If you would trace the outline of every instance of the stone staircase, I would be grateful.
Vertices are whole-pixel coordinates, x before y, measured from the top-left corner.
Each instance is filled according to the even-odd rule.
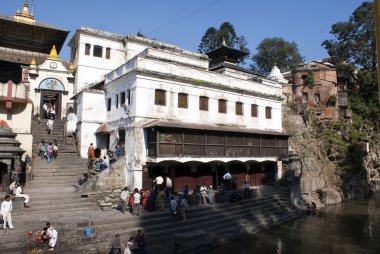
[[[179,220],[173,224],[171,220],[171,215],[168,208],[163,212],[157,211],[153,212],[143,211],[141,216],[133,216],[129,213],[123,214],[116,210],[104,211],[99,210],[96,203],[92,203],[78,193],[72,186],[80,175],[87,171],[86,161],[79,158],[74,145],[65,145],[62,138],[63,124],[58,120],[52,135],[46,135],[46,123],[33,123],[34,143],[35,150],[41,138],[50,142],[55,138],[61,143],[58,158],[50,163],[37,157],[35,151],[33,165],[33,178],[25,188],[25,192],[30,195],[32,208],[21,210],[22,200],[14,201],[14,210],[12,215],[15,228],[0,237],[0,253],[14,254],[19,253],[27,253],[29,246],[26,232],[40,230],[48,220],[59,232],[57,247],[54,253],[108,253],[113,238],[116,233],[120,233],[123,245],[132,236],[136,234],[137,229],[142,229],[146,235],[146,253],[155,254],[184,253],[196,253],[209,250],[216,246],[236,240],[240,237],[254,233],[295,218],[301,215],[300,210],[289,205],[289,189],[285,188],[268,186],[252,189],[251,198],[237,203],[228,202],[209,205],[193,205],[189,207],[186,223]],[[87,237],[84,231],[91,227],[92,235]],[[229,193],[225,193],[227,201]]]
[[[263,187],[252,191],[252,198],[236,203],[227,202],[222,204],[204,205],[194,205],[189,207],[186,223],[179,221],[173,223],[168,209],[164,212],[151,212],[143,211],[141,216],[124,215],[117,211],[107,211],[91,210],[73,211],[69,213],[63,209],[53,213],[59,220],[52,221],[59,232],[59,240],[55,253],[95,253],[104,254],[108,253],[114,234],[119,233],[124,244],[130,236],[135,236],[137,229],[142,228],[146,235],[146,253],[157,254],[180,253],[197,253],[201,251],[206,251],[214,247],[260,231],[275,225],[294,219],[300,215],[299,210],[288,205],[289,190],[284,188]],[[31,228],[32,222],[24,224],[23,229],[16,228],[4,238],[0,238],[0,243],[5,243],[6,253],[26,253],[21,251],[27,249],[25,228]],[[84,234],[86,228],[91,228],[93,234],[88,237]],[[24,221],[30,215],[26,213],[22,216]],[[20,220],[22,215],[17,215],[15,220]],[[39,219],[39,226],[45,221]]]

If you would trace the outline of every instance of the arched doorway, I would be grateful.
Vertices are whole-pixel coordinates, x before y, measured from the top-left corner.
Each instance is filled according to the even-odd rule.
[[[62,109],[62,95],[65,89],[63,83],[57,79],[53,78],[47,78],[40,83],[39,88],[41,93],[40,102],[40,114],[42,119],[46,119],[51,117],[49,109],[55,109],[55,118],[60,120]]]

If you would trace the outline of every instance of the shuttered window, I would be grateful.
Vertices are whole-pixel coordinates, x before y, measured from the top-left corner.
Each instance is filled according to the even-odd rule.
[[[227,101],[222,99],[219,99],[218,102],[218,112],[221,113],[226,113],[226,107]]]
[[[265,110],[266,114],[266,118],[269,119],[273,118],[272,117],[271,110],[273,109],[270,107],[266,107]]]
[[[208,102],[209,98],[204,96],[200,96],[199,99],[199,109],[204,111],[208,111]]]
[[[251,107],[251,116],[257,118],[258,116],[258,105],[254,104],[252,104]]]
[[[243,103],[239,102],[236,102],[236,115],[243,115]]]
[[[160,105],[165,106],[166,104],[166,92],[165,90],[157,89],[155,91],[155,105]]]
[[[188,108],[188,95],[184,93],[179,93],[178,96],[178,107],[181,108]]]

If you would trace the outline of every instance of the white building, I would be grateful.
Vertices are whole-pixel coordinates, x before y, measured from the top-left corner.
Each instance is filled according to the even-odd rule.
[[[78,129],[82,156],[86,158],[88,145],[92,143],[105,150],[113,150],[117,144],[125,148],[125,181],[129,187],[150,188],[152,181],[157,175],[169,175],[173,180],[175,190],[182,190],[185,183],[191,188],[198,184],[219,185],[221,178],[227,169],[236,174],[239,185],[247,180],[253,185],[269,184],[275,182],[281,175],[281,158],[288,155],[288,136],[282,132],[281,109],[281,84],[239,67],[237,63],[246,53],[224,45],[206,55],[184,50],[179,47],[131,35],[122,36],[87,28],[80,28],[69,43],[72,49],[72,61],[76,69],[76,86],[78,92],[75,96],[77,113],[79,118]],[[87,88],[88,84],[94,84]]]

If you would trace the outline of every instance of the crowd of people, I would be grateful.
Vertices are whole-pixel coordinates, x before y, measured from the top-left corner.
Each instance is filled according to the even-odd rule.
[[[49,102],[45,102],[42,107],[42,114],[43,119],[53,119],[54,121],[56,113],[55,106],[53,103]]]
[[[122,148],[118,146],[115,147],[114,151],[109,151],[106,155],[102,157],[101,154],[101,149],[99,148],[95,148],[94,144],[90,142],[90,145],[88,149],[88,161],[87,166],[88,164],[88,169],[91,170],[93,169],[99,172],[107,168],[114,162],[123,155],[124,155],[124,152]]]
[[[49,143],[45,143],[44,139],[43,141],[42,139],[37,148],[39,152],[38,155],[41,159],[46,159],[49,164],[51,160],[56,159],[58,155],[59,145],[57,139],[54,139],[54,141]]]
[[[136,235],[130,237],[126,244],[122,244],[121,237],[120,239],[120,234],[116,234],[114,240],[112,241],[111,248],[109,254],[121,254],[124,248],[124,254],[144,254],[145,252],[145,235],[141,229],[138,229]]]

